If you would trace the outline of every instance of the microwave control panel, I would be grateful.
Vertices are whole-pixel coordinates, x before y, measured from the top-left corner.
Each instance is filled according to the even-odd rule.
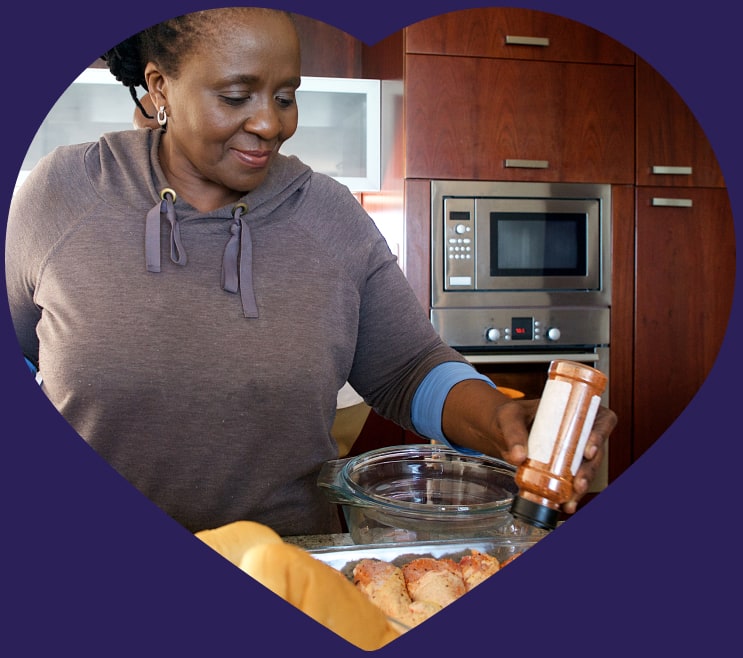
[[[471,198],[445,198],[444,203],[444,230],[445,252],[444,274],[445,286],[447,290],[473,290],[475,286],[475,246],[476,242],[475,199]]]

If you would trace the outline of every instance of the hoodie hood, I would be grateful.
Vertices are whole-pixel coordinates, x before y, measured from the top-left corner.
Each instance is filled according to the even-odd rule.
[[[149,148],[150,172],[139,172],[149,184],[149,193],[154,204],[145,215],[145,265],[148,271],[159,274],[161,267],[161,223],[166,222],[170,228],[169,258],[178,265],[187,267],[188,257],[180,238],[180,223],[195,219],[210,218],[220,220],[231,219],[230,232],[223,254],[221,285],[226,292],[240,294],[245,318],[258,318],[258,312],[253,287],[251,223],[265,219],[298,193],[311,177],[311,169],[295,157],[277,154],[263,183],[257,188],[246,194],[237,202],[204,214],[179,198],[174,190],[169,187],[159,163],[158,152],[162,130],[139,130],[108,134],[102,139],[101,152],[102,172],[106,159],[102,155],[108,151],[115,162],[118,149],[131,153],[131,140],[140,140],[142,148]]]

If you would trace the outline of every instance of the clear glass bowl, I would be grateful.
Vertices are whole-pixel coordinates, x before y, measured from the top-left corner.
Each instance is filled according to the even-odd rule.
[[[422,541],[499,536],[506,534],[512,520],[509,509],[517,488],[514,479],[515,467],[501,460],[487,456],[465,454],[438,443],[389,447],[371,451],[355,457],[327,462],[321,472],[318,482],[332,501],[341,505],[354,543],[378,543],[402,541]]]

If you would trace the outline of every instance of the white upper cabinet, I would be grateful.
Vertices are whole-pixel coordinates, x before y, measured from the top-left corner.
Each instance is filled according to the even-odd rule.
[[[333,177],[354,192],[374,191],[380,188],[381,93],[379,80],[311,77],[303,77],[297,96],[299,112],[299,126],[294,136],[282,145],[281,153],[295,155],[315,170]],[[53,106],[39,128],[30,145],[21,168],[18,184],[25,178],[41,157],[59,145],[95,141],[105,132],[132,129],[135,107],[128,89],[115,79],[106,68],[88,68],[66,89]]]
[[[297,96],[299,115],[299,126],[294,136],[280,148],[284,154],[294,154],[316,171],[329,175],[356,192],[371,191],[380,189],[381,97],[380,80],[337,78],[303,77]]]

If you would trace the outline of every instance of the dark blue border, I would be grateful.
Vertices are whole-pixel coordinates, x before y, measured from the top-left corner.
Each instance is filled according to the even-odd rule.
[[[0,460],[3,614],[0,618],[0,648],[8,656],[47,656],[68,652],[79,657],[219,656],[257,651],[261,655],[353,655],[361,653],[269,594],[207,550],[135,492],[88,449],[38,393],[18,352],[4,299],[0,311],[4,427]],[[736,295],[730,330],[712,374],[686,411],[649,452],[592,504],[512,567],[416,631],[378,653],[385,655],[451,656],[481,650],[488,655],[536,656],[552,649],[575,656],[673,655],[720,655],[738,644],[739,606],[727,604],[726,589],[734,596],[742,583],[731,508],[738,500],[741,431],[738,418],[740,294]],[[508,4],[558,13],[606,32],[645,58],[677,88],[705,128],[726,177],[738,230],[742,220],[741,154],[739,21],[733,4],[717,0],[682,7],[679,3],[626,0],[609,2],[533,0]],[[125,4],[74,2],[43,8],[36,3],[16,3],[3,22],[4,100],[2,104],[7,133],[0,193],[9,202],[15,176],[31,138],[56,97],[89,62],[118,39],[170,15],[221,3],[162,0],[156,3],[134,0]],[[371,43],[419,19],[457,9],[494,3],[431,0],[423,5],[378,0],[367,6],[333,0],[308,3],[273,0],[264,4],[294,10],[333,24]]]

